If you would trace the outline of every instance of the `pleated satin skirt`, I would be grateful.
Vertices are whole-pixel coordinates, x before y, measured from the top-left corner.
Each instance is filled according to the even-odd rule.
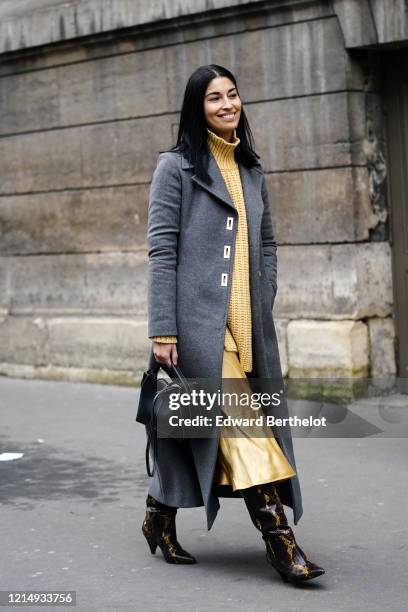
[[[255,485],[285,480],[296,475],[275,438],[271,428],[265,425],[238,426],[238,425],[225,426],[221,428],[215,476],[215,482],[221,485],[229,485],[235,490],[248,488]],[[224,349],[222,373],[223,379],[236,379],[236,381],[228,380],[222,390],[230,393],[235,390],[237,394],[251,393],[249,382],[239,360],[238,352]],[[263,414],[261,409],[256,411],[248,406],[242,406],[238,403],[223,402],[222,412],[226,416],[253,418]]]

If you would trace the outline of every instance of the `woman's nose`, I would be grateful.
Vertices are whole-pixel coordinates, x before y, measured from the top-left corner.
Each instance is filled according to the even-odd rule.
[[[225,109],[230,109],[232,108],[232,104],[230,100],[227,97],[223,102],[223,104],[222,108]]]

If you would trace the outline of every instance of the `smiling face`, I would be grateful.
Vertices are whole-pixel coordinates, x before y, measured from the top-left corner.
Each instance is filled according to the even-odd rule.
[[[231,143],[233,139],[233,131],[237,128],[241,113],[242,104],[235,86],[233,82],[227,77],[215,77],[208,85],[204,99],[204,114],[208,127],[219,136]]]

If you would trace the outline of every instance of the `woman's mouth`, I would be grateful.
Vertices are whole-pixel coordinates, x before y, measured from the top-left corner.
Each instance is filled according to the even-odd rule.
[[[235,119],[235,113],[230,113],[220,116],[220,118],[226,121],[230,121]]]

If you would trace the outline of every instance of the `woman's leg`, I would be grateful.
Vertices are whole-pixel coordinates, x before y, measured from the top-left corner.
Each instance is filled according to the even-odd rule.
[[[168,506],[159,502],[149,494],[146,501],[146,513],[142,528],[142,532],[146,539],[152,554],[155,554],[158,545],[159,546],[167,563],[178,564],[191,564],[196,563],[196,559],[181,547],[177,539],[175,519],[178,508]]]
[[[325,573],[324,569],[311,562],[296,542],[293,532],[288,523],[283,506],[274,483],[292,477],[296,474],[268,427],[260,426],[252,428],[235,427],[224,428],[221,433],[218,457],[218,484],[230,484],[234,490],[239,489],[246,505],[253,523],[261,532],[265,542],[268,560],[285,581],[299,582],[315,578]],[[223,379],[226,379],[228,391],[251,393],[250,385],[240,364],[237,352],[224,350]],[[223,406],[223,413],[251,417],[254,412],[234,407]]]
[[[311,562],[296,542],[293,531],[288,522],[282,504],[275,486],[272,482],[240,490],[253,523],[262,534],[266,547],[268,561],[280,574],[283,580],[287,581],[298,582],[313,579],[325,573],[324,569]]]

